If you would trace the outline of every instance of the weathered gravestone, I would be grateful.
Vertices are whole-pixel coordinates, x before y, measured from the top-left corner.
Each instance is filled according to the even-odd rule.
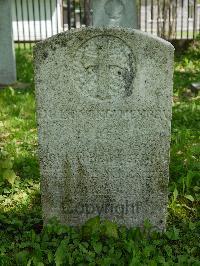
[[[34,52],[35,60],[35,72],[38,120],[39,126],[39,141],[42,179],[42,198],[43,212],[45,221],[54,216],[58,217],[61,222],[72,225],[80,225],[88,219],[98,215],[128,226],[141,225],[145,219],[149,219],[156,226],[160,229],[164,229],[167,199],[168,171],[169,155],[173,59],[173,46],[169,43],[136,30],[118,29],[98,29],[88,28],[63,33],[37,44]]]
[[[93,22],[93,26],[118,26],[123,27],[138,28],[137,15],[137,11],[136,0],[100,0],[102,1],[97,0],[93,0],[92,3]]]
[[[12,84],[16,82],[16,70],[15,59],[13,43],[12,30],[12,26],[11,5],[11,1],[9,0],[0,0],[0,86],[3,85],[7,85]]]

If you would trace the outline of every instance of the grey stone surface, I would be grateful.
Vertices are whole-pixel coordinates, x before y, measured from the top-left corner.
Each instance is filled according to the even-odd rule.
[[[16,69],[14,51],[12,35],[12,27],[11,6],[11,1],[9,0],[0,0],[0,84],[6,84],[4,85],[11,84],[15,82],[16,82]]]
[[[63,33],[37,44],[34,51],[36,91],[37,101],[37,116],[39,127],[39,145],[42,182],[42,197],[43,213],[45,221],[54,216],[58,217],[62,223],[73,225],[80,225],[90,218],[98,215],[128,226],[142,225],[143,221],[147,218],[160,229],[165,228],[165,222],[167,199],[168,173],[170,139],[172,84],[173,60],[173,45],[163,40],[135,30],[127,29],[88,28]]]
[[[136,0],[93,0],[92,2],[93,22],[93,26],[99,27],[100,26],[117,26],[124,27],[133,28],[137,29],[138,27],[137,11]]]

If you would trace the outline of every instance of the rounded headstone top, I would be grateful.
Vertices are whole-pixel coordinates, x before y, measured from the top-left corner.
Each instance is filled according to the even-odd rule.
[[[169,48],[173,53],[174,49],[174,46],[169,42],[161,38],[148,33],[144,32],[134,29],[129,28],[113,27],[86,27],[88,28],[84,28],[74,29],[57,34],[43,41],[39,42],[35,45],[34,50],[35,52],[44,47],[45,47],[49,46],[53,48],[52,43],[61,45],[59,46],[64,46],[68,44],[66,43],[74,38],[76,38],[76,42],[83,42],[89,39],[89,38],[101,35],[112,35],[125,40],[129,37],[130,38],[135,38],[139,41],[151,41],[159,44]]]

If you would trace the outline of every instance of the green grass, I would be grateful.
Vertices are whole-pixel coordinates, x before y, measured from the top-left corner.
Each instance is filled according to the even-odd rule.
[[[42,223],[39,184],[40,179],[37,152],[37,134],[35,114],[35,101],[33,77],[32,55],[30,51],[17,50],[17,67],[18,81],[30,83],[30,89],[18,89],[8,88],[0,90],[0,114],[1,118],[0,127],[0,234],[0,265],[122,265],[200,265],[199,256],[200,252],[199,221],[200,159],[199,131],[200,127],[200,97],[191,94],[188,89],[189,83],[200,81],[200,43],[196,42],[183,54],[177,54],[175,58],[174,87],[174,96],[170,172],[167,232],[163,233],[152,233],[151,227],[146,220],[143,230],[118,227],[113,223],[106,221],[101,223],[98,218],[91,219],[81,230],[59,225],[56,221],[52,221],[48,226],[43,228]]]

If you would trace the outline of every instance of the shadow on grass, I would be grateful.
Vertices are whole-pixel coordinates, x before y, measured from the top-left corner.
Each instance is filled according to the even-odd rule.
[[[1,241],[5,242],[6,238],[12,240],[12,242],[16,242],[20,240],[22,233],[28,231],[33,230],[37,233],[41,232],[43,226],[41,204],[41,199],[40,194],[39,183],[33,185],[35,186],[29,185],[29,182],[26,182],[17,189],[16,185],[13,193],[8,196],[13,201],[11,207],[8,203],[1,206],[0,223],[0,232],[5,233],[5,239],[1,238],[0,243],[1,245]],[[5,198],[5,203],[8,198]]]
[[[180,102],[175,104],[174,108],[173,106],[172,126],[172,132],[182,130],[188,130],[199,131],[200,129],[200,107],[199,109],[200,103],[200,98],[194,98],[192,99],[186,99],[180,103]]]
[[[21,249],[23,250],[28,244],[29,246],[30,241],[35,242],[34,237],[36,234],[40,234],[43,228],[42,214],[41,207],[41,201],[40,197],[39,186],[31,189],[27,186],[26,188],[21,188],[13,194],[12,196],[16,203],[12,208],[1,210],[0,219],[0,249],[4,255],[7,259],[5,261],[10,263],[2,265],[16,265],[15,254]],[[22,200],[24,191],[26,191],[27,197],[24,196],[24,200]],[[18,196],[19,200],[16,200]]]
[[[39,168],[39,162],[37,157],[30,154],[31,155],[22,155],[19,157],[15,158],[13,168],[15,172],[22,180],[26,180],[30,179],[35,181],[39,181],[40,177]]]
[[[191,83],[200,81],[200,73],[196,72],[183,72],[175,70],[174,73],[174,93],[178,93],[178,95],[182,95],[189,87]]]

